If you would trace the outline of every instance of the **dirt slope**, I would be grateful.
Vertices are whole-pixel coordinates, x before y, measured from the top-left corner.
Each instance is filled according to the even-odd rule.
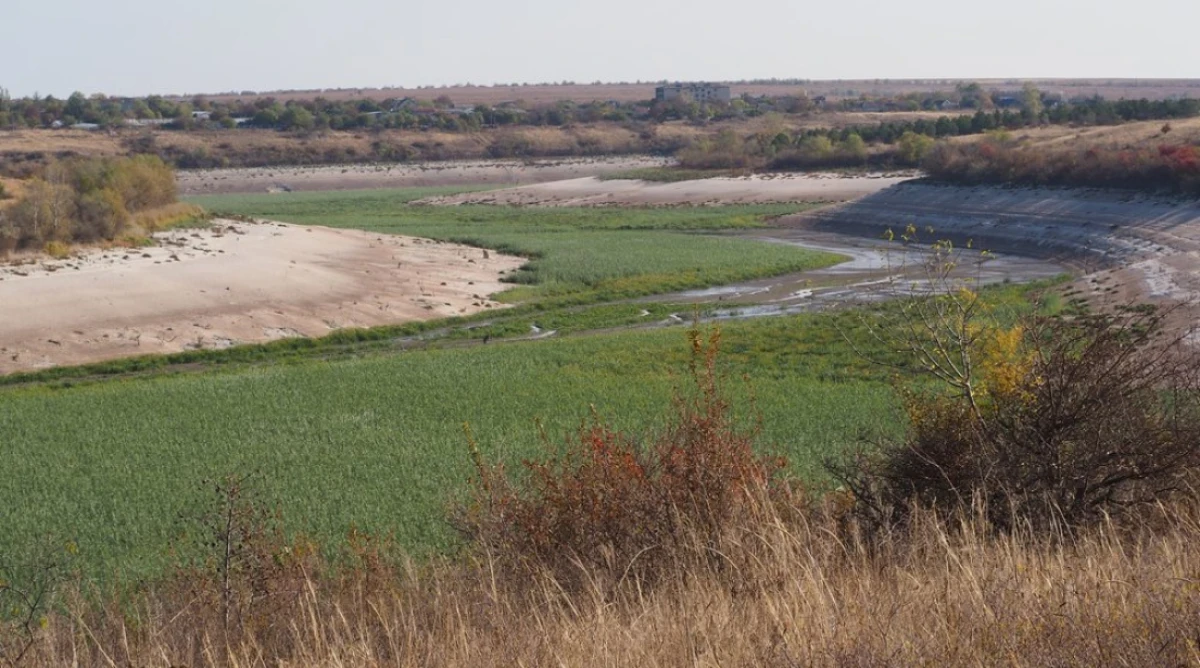
[[[1183,301],[1200,297],[1200,201],[1124,192],[1071,189],[1008,188],[991,186],[959,187],[910,182],[899,184],[847,204],[787,219],[784,224],[824,231],[878,237],[890,229],[899,234],[909,225],[915,226],[921,239],[950,239],[961,245],[971,239],[974,247],[1068,261],[1087,273],[1077,285],[1088,295],[1110,301]]]

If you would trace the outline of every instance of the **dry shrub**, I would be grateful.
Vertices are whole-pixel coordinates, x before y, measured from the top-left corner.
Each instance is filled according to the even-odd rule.
[[[933,177],[945,181],[973,184],[986,183],[1012,183],[1037,186],[1051,185],[1140,189],[1193,195],[1200,194],[1200,147],[1189,144],[1163,144],[1155,148],[1110,145],[1076,148],[1069,145],[1061,148],[1023,147],[1013,142],[989,138],[976,142],[957,143],[941,142],[925,156],[921,166]]]
[[[547,569],[563,582],[576,582],[580,573],[603,573],[607,579],[632,578],[648,584],[658,578],[685,545],[697,540],[710,542],[751,521],[763,508],[788,497],[788,488],[776,476],[786,464],[780,459],[761,456],[753,451],[757,429],[740,429],[723,394],[716,362],[721,337],[715,329],[706,340],[695,330],[691,331],[693,388],[675,396],[672,425],[643,444],[635,438],[614,430],[598,417],[582,427],[561,456],[525,463],[527,478],[517,481],[501,467],[486,467],[476,454],[478,470],[473,501],[458,512],[458,525],[479,548],[511,567]]]
[[[143,608],[89,609],[92,621],[85,618],[80,623],[111,631],[104,618],[117,614],[132,616],[130,624],[150,632],[164,632],[166,628],[155,628],[155,620],[171,619],[171,624],[187,629],[187,641],[173,648],[174,664],[195,665],[224,662],[210,654],[212,647],[234,647],[250,640],[272,646],[279,652],[288,652],[292,614],[308,593],[309,575],[329,566],[321,559],[314,544],[301,537],[287,538],[281,518],[264,499],[253,475],[239,475],[206,482],[210,500],[195,513],[181,517],[182,531],[171,547],[178,561],[174,574],[152,585],[152,594],[144,591],[137,595]],[[128,642],[125,638],[109,637],[110,653]],[[133,658],[123,651],[120,656],[126,664]]]
[[[197,205],[181,202],[171,204],[140,212],[132,217],[132,227],[145,231],[157,231],[204,218],[206,214],[205,210]]]
[[[1167,337],[1162,330],[1166,314],[1149,307],[1104,313],[1031,318],[1013,330],[996,329],[955,342],[941,335],[931,339],[952,352],[945,358],[966,372],[949,383],[952,393],[907,392],[906,403],[911,425],[905,440],[859,456],[853,464],[833,466],[838,477],[855,495],[861,515],[882,526],[906,519],[914,503],[950,514],[974,507],[985,508],[989,525],[1008,532],[1021,523],[1039,531],[1074,528],[1116,517],[1140,522],[1147,512],[1185,491],[1200,459],[1200,361],[1179,336]],[[968,319],[953,323],[966,333],[983,331]]]
[[[764,159],[730,128],[724,128],[714,137],[708,136],[699,138],[678,152],[677,156],[680,166],[687,169],[743,169],[759,167],[764,163]]]
[[[65,259],[70,257],[72,253],[71,248],[68,244],[60,241],[48,241],[43,250],[49,257],[56,259]]]

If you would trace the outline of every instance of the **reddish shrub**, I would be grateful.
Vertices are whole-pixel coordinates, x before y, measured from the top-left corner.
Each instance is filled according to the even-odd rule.
[[[758,429],[740,429],[723,394],[716,366],[720,332],[715,332],[706,340],[693,330],[691,375],[694,385],[688,392],[677,392],[670,427],[642,442],[613,429],[597,416],[582,427],[561,456],[523,463],[529,476],[517,481],[502,468],[485,466],[474,449],[478,469],[473,500],[457,513],[457,525],[479,546],[509,564],[551,569],[566,583],[573,582],[581,569],[651,581],[677,549],[715,540],[790,493],[778,475],[786,463],[781,459],[761,456],[753,451]]]

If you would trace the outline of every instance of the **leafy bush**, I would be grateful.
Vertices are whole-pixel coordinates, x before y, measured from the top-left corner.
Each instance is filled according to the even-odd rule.
[[[904,164],[913,165],[919,165],[926,155],[934,145],[934,140],[930,137],[907,130],[898,140],[898,157]]]
[[[581,428],[562,456],[524,463],[529,477],[517,481],[502,468],[485,465],[471,441],[477,468],[473,500],[457,513],[457,525],[481,548],[510,566],[546,568],[566,583],[576,582],[581,568],[606,574],[613,579],[632,577],[651,583],[679,549],[698,540],[710,542],[744,524],[760,508],[787,495],[788,489],[777,477],[786,462],[754,453],[756,429],[744,430],[736,425],[715,367],[720,333],[714,331],[706,342],[696,330],[691,331],[693,392],[675,397],[673,423],[643,447],[638,439],[616,431],[597,417]]]

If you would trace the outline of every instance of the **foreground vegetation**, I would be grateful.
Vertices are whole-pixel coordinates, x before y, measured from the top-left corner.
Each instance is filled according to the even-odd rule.
[[[882,478],[874,466],[856,467],[861,479],[908,486],[908,500],[895,499],[900,516],[875,517],[880,497],[859,486],[822,495],[760,451],[755,423],[738,420],[728,393],[735,385],[717,366],[721,333],[691,333],[690,365],[661,424],[629,432],[600,417],[584,423],[560,446],[549,436],[522,479],[484,461],[468,429],[465,437],[476,460],[474,491],[455,517],[474,542],[461,557],[414,563],[395,556],[388,540],[350,531],[347,561],[334,568],[303,538],[288,538],[241,477],[215,483],[212,508],[190,525],[211,556],[186,560],[173,577],[103,606],[88,601],[85,590],[53,589],[55,605],[17,605],[0,652],[38,664],[73,662],[258,665],[264,662],[353,665],[471,665],[496,661],[521,665],[841,665],[993,663],[998,655],[1021,665],[1181,665],[1197,661],[1192,622],[1200,607],[1195,586],[1198,502],[1188,487],[1198,464],[1195,360],[1161,332],[1161,315],[1146,309],[1102,314],[1027,314],[1016,327],[971,292],[909,303],[937,317],[925,328],[890,329],[910,312],[906,305],[862,322],[878,334],[861,340],[903,342],[906,354],[888,358],[889,346],[859,351],[884,362],[919,361],[911,370],[937,376],[948,390],[905,407],[918,426],[868,457],[891,468]],[[1097,482],[1084,514],[1054,513],[1058,491]],[[52,581],[67,557],[42,560]],[[1077,457],[1065,469],[1037,454]],[[1162,381],[1182,392],[1167,402],[1159,394]],[[1003,463],[1006,450],[1035,457]],[[922,475],[931,466],[943,466],[944,477]],[[938,494],[949,481],[960,494]]]
[[[322,578],[317,563],[295,570],[273,613],[227,637],[218,606],[181,605],[185,599],[163,592],[124,608],[99,611],[75,604],[76,617],[55,614],[30,655],[29,665],[96,664],[148,664],[253,666],[276,660],[299,665],[376,666],[582,665],[649,666],[745,665],[781,666],[993,665],[999,656],[1018,665],[1191,665],[1199,659],[1191,640],[1200,602],[1193,583],[1200,561],[1195,507],[1185,506],[1167,511],[1160,531],[1126,532],[1100,527],[1069,542],[1051,543],[1024,532],[999,537],[971,522],[926,521],[905,538],[870,544],[833,542],[828,523],[761,522],[720,546],[695,545],[672,578],[648,594],[629,581],[613,588],[602,582],[569,597],[548,574],[518,582],[496,579],[488,563],[382,566],[368,549],[357,574],[343,579]],[[732,559],[723,563],[704,558],[717,548]]]
[[[518,287],[500,294],[504,301],[599,302],[716,285],[816,268],[838,262],[839,256],[787,246],[713,235],[708,233],[741,230],[764,226],[768,218],[804,210],[806,204],[667,208],[521,208],[482,206],[421,206],[411,204],[427,194],[421,190],[381,190],[353,192],[195,197],[195,201],[216,214],[229,213],[306,224],[316,224],[422,237],[467,244],[528,257],[531,262],[504,279]]]

